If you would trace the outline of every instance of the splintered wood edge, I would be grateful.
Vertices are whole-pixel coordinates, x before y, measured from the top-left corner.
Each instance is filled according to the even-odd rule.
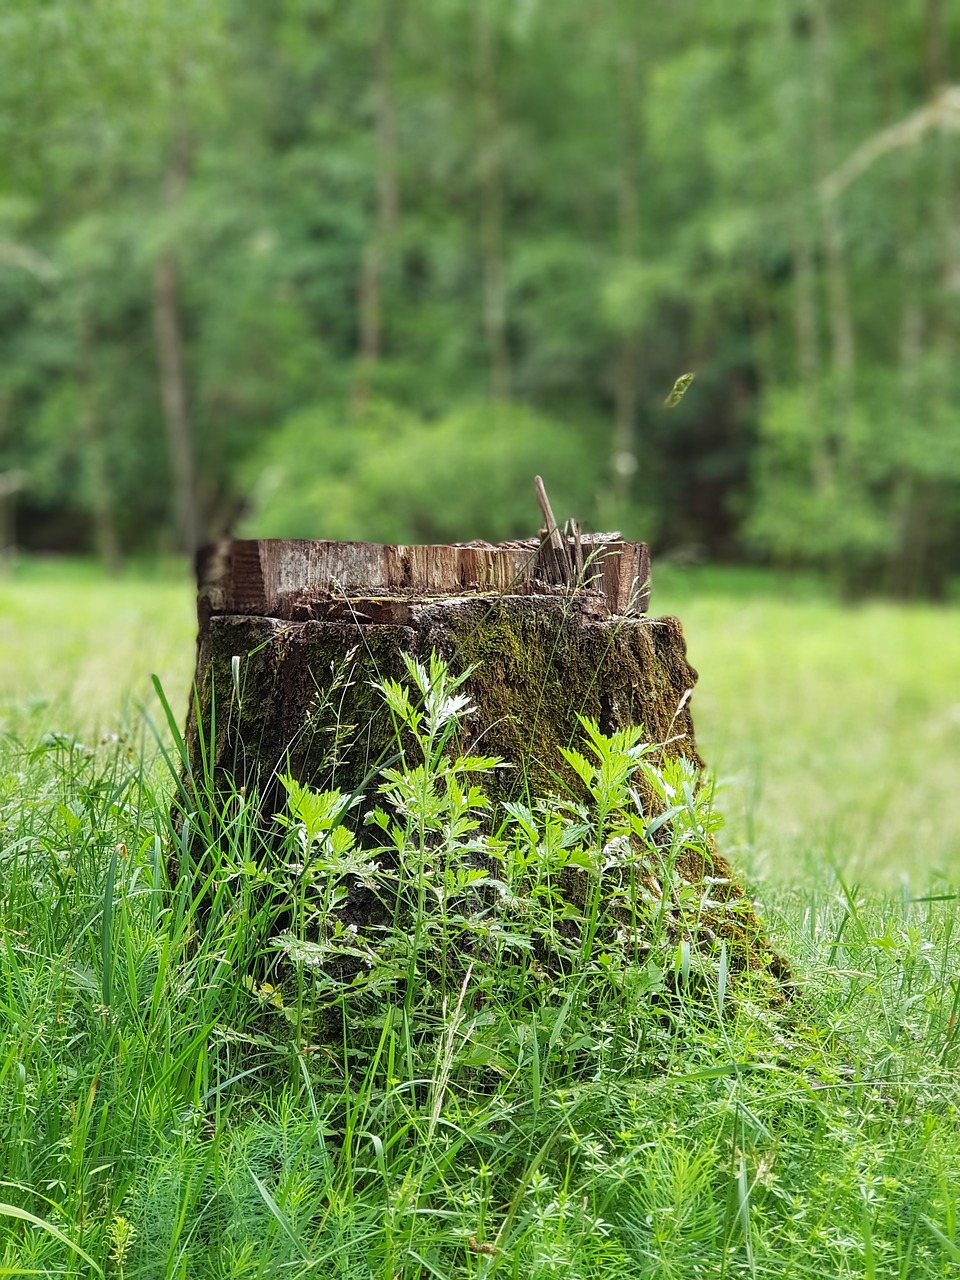
[[[407,546],[357,542],[286,540],[223,540],[203,547],[197,556],[198,610],[201,630],[213,615],[240,614],[295,620],[317,615],[311,607],[388,597],[431,599],[469,595],[518,595],[557,594],[553,567],[544,563],[542,544],[536,538],[495,544],[479,543]],[[580,534],[585,567],[582,577],[568,589],[600,594],[611,616],[640,616],[649,606],[650,559],[647,544],[624,541],[619,534]]]

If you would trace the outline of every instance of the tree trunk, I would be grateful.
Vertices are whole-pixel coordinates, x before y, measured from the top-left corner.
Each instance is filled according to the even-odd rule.
[[[822,414],[821,371],[818,322],[815,289],[816,283],[811,237],[802,207],[797,203],[798,193],[794,191],[792,201],[791,230],[794,285],[794,323],[799,381],[804,393],[806,408],[812,422],[820,423]],[[834,468],[827,436],[821,431],[815,431],[813,440],[811,464],[814,486],[821,494],[829,489],[834,479]]]
[[[814,259],[809,229],[803,208],[797,202],[798,191],[791,192],[791,215],[790,220],[793,264],[794,296],[794,319],[798,374],[801,383],[809,393],[815,392],[820,376],[819,330],[816,304]]]
[[[817,160],[811,154],[811,133],[806,110],[799,110],[780,93],[777,97],[785,174],[782,195],[787,214],[791,248],[793,318],[796,371],[811,423],[820,425],[823,418],[821,335],[818,305],[814,233],[817,211],[811,205],[808,193],[815,178]],[[797,31],[786,8],[781,7],[779,23],[780,53],[783,63],[795,81],[809,79],[808,55],[797,48],[798,42],[810,38]],[[811,465],[813,483],[818,492],[825,492],[833,482],[833,462],[826,433],[819,429],[813,433]]]
[[[496,32],[490,6],[482,2],[476,6],[476,50],[479,127],[479,162],[481,194],[481,236],[484,294],[484,326],[490,361],[491,392],[495,398],[508,399],[512,389],[512,371],[507,335],[507,292],[504,241],[504,205],[502,153],[497,84]]]
[[[199,545],[199,518],[196,485],[193,435],[189,412],[181,316],[179,265],[174,248],[169,245],[160,251],[154,267],[153,280],[154,322],[160,379],[160,388],[172,471],[178,538],[181,550],[192,556]],[[177,132],[165,176],[165,203],[168,213],[173,212],[181,202],[189,170],[189,145],[185,134]]]
[[[108,574],[117,575],[123,567],[123,556],[116,526],[115,509],[103,431],[103,422],[97,404],[89,407],[85,427],[85,450],[91,483],[91,505],[97,551]]]
[[[928,190],[932,208],[925,209],[915,186],[900,183],[901,226],[899,240],[904,299],[901,322],[901,388],[904,429],[909,432],[923,417],[936,418],[951,395],[947,372],[953,360],[954,336],[952,329],[950,291],[958,273],[956,232],[952,210],[954,182],[951,141],[941,128],[928,145],[933,151],[934,176]],[[945,596],[949,571],[951,515],[950,486],[939,477],[904,466],[898,478],[895,503],[900,535],[891,565],[892,587],[899,596]],[[948,51],[943,0],[927,0],[925,38],[926,87],[931,102],[949,81]],[[916,242],[931,223],[939,250],[932,304],[926,316],[920,303],[923,287],[922,253]],[[913,158],[914,171],[919,177],[921,198],[925,194],[923,165]],[[926,349],[938,358],[924,375],[923,355]]]
[[[81,321],[79,378],[82,391],[84,416],[82,428],[84,443],[84,457],[90,484],[90,501],[97,551],[107,572],[113,576],[122,569],[123,558],[116,523],[116,506],[107,453],[103,420],[95,373],[95,340],[91,325],[86,316]]]
[[[404,652],[425,659],[435,649],[457,672],[477,664],[464,687],[477,709],[466,734],[486,754],[501,755],[513,767],[493,780],[499,795],[545,794],[573,777],[558,748],[580,743],[579,714],[593,718],[606,733],[640,722],[668,754],[685,754],[699,765],[688,697],[696,677],[688,663],[679,622],[647,619],[649,560],[646,544],[625,543],[616,535],[582,535],[586,565],[577,584],[558,583],[555,565],[537,539],[496,545],[389,547],[365,543],[226,541],[205,549],[199,561],[197,704],[188,729],[191,769],[199,776],[205,751],[220,784],[228,777],[250,797],[257,794],[265,821],[275,812],[282,798],[276,776],[286,760],[300,781],[352,790],[394,753],[392,721],[373,683],[405,677]]]
[[[392,547],[366,543],[225,541],[206,549],[199,561],[197,707],[189,731],[192,770],[199,772],[211,725],[216,727],[211,763],[251,795],[257,791],[265,819],[281,800],[275,775],[286,757],[299,779],[352,790],[393,752],[391,717],[372,684],[404,675],[403,652],[426,658],[434,648],[458,670],[479,664],[466,687],[477,709],[472,732],[487,754],[502,755],[514,768],[496,781],[505,791],[544,794],[569,772],[557,750],[580,739],[579,713],[594,718],[606,733],[634,722],[698,762],[686,694],[696,676],[686,663],[679,623],[647,620],[649,559],[646,546],[603,535],[584,535],[581,548],[588,564],[577,590],[558,582],[555,562],[537,540],[460,546]],[[355,727],[355,741],[341,741],[343,725]]]
[[[352,397],[354,412],[361,412],[369,396],[372,382],[381,355],[383,278],[397,226],[399,205],[397,160],[396,116],[392,82],[389,13],[389,0],[380,0],[380,10],[374,49],[374,69],[376,92],[376,204],[375,225],[362,257],[358,296],[359,324],[359,359]]]
[[[632,265],[638,263],[640,234],[636,162],[638,147],[636,85],[638,71],[635,45],[630,30],[622,29],[616,60],[618,145],[617,202],[619,249],[623,263]],[[632,487],[632,479],[637,469],[636,424],[640,359],[640,336],[634,327],[620,337],[616,368],[613,445],[611,463],[612,495],[616,504],[622,503]]]
[[[823,196],[820,202],[826,277],[826,284],[839,450],[842,456],[847,452],[850,420],[854,404],[855,336],[848,286],[845,245],[839,209],[835,200]],[[832,77],[830,67],[830,26],[825,4],[821,2],[814,10],[812,55],[814,100],[813,139],[817,178],[821,179],[832,170],[831,139],[834,126]]]
[[[17,470],[0,471],[0,572],[5,572],[16,549],[16,526],[15,511],[16,495],[26,485],[27,473]]]

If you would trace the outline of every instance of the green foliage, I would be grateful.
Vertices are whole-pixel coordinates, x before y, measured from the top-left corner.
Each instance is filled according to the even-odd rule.
[[[896,544],[896,531],[876,493],[890,484],[893,459],[878,465],[876,446],[884,444],[863,412],[858,411],[842,444],[838,443],[814,400],[802,391],[782,391],[770,397],[762,417],[756,480],[757,497],[745,533],[759,547],[766,547],[779,561],[822,565],[879,564]]]
[[[161,253],[176,258],[184,382],[203,530],[218,534],[244,513],[248,532],[412,539],[531,532],[517,477],[545,473],[565,509],[591,523],[618,523],[665,546],[827,567],[851,589],[944,595],[957,563],[960,487],[954,247],[955,136],[945,129],[880,155],[831,201],[821,201],[822,180],[882,128],[918,109],[949,79],[960,19],[949,6],[880,8],[866,1],[801,11],[751,0],[708,9],[685,0],[664,11],[630,5],[421,3],[414,11],[383,4],[104,0],[10,0],[0,20],[0,469],[27,472],[16,537],[33,546],[150,550],[169,545],[174,523],[167,430],[159,391],[154,269]],[[681,367],[696,368],[696,383],[669,415],[663,399]],[[180,195],[170,196],[171,158],[182,144],[186,157]],[[640,461],[633,473],[615,471],[624,453]]]
[[[531,476],[543,472],[557,512],[594,513],[603,460],[581,431],[516,404],[470,405],[432,421],[385,402],[370,407],[361,418],[348,422],[319,407],[295,415],[272,436],[253,466],[252,509],[245,521],[244,530],[264,536],[438,542],[530,536],[536,525]]]
[[[279,857],[265,851],[241,869],[248,884],[281,907],[293,926],[272,940],[306,984],[296,1008],[285,1006],[271,984],[267,996],[305,1036],[318,1007],[337,1012],[336,1026],[345,1028],[351,1057],[362,1066],[376,1050],[385,1008],[401,1010],[407,1024],[421,1028],[425,1053],[437,1051],[426,1030],[470,988],[474,1009],[484,1009],[450,1063],[506,1070],[495,1048],[518,1018],[551,1018],[564,1006],[564,1021],[577,1043],[583,1038],[582,1009],[594,1015],[626,991],[663,992],[666,970],[680,963],[687,982],[692,962],[708,968],[711,953],[721,951],[727,965],[727,941],[713,935],[715,879],[680,874],[680,856],[694,852],[700,865],[713,866],[709,835],[719,824],[708,793],[697,786],[696,770],[681,759],[656,764],[658,749],[637,728],[606,736],[587,720],[583,724],[593,764],[577,751],[563,752],[584,783],[584,800],[547,797],[505,806],[506,817],[491,815],[483,778],[503,763],[493,757],[456,755],[454,744],[461,724],[473,709],[459,688],[469,673],[454,677],[434,654],[428,664],[406,657],[409,685],[389,680],[379,687],[395,719],[399,763],[381,769],[377,805],[367,797],[344,798],[338,790],[318,792],[284,776],[288,810],[276,818],[287,835]],[[767,949],[759,934],[736,942],[736,967],[754,966],[758,999]],[[664,807],[646,814],[636,786],[641,773]],[[379,906],[357,919],[351,915],[357,885]],[[559,1055],[569,1046],[558,1024],[550,1040]],[[729,901],[728,908],[748,922],[749,903]],[[364,832],[346,817],[357,806],[363,813]]]
[[[947,376],[935,357],[924,360],[916,371],[925,398],[908,405],[894,379],[878,371],[871,395],[853,407],[842,423],[830,406],[832,388],[780,390],[766,397],[754,465],[754,502],[743,532],[751,543],[785,564],[812,564],[831,570],[855,589],[894,588],[904,595],[944,594],[943,555],[957,501],[955,486],[960,480],[960,420],[952,406],[956,393],[931,394],[931,387],[945,388]]]

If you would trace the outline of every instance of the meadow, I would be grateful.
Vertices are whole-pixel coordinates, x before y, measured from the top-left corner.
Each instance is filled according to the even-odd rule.
[[[955,607],[838,606],[814,580],[665,569],[655,582],[654,609],[680,615],[700,678],[693,705],[701,750],[719,776],[720,844],[750,885],[796,985],[778,999],[766,975],[736,970],[725,948],[704,958],[661,930],[641,964],[617,966],[599,946],[551,983],[479,958],[451,986],[397,976],[400,937],[369,961],[367,987],[323,985],[308,957],[276,984],[265,978],[252,923],[289,884],[256,870],[241,822],[212,882],[166,881],[178,744],[149,677],[158,674],[175,722],[183,720],[194,659],[193,589],[172,571],[109,581],[84,566],[16,565],[0,586],[0,804],[2,876],[0,1102],[0,1275],[144,1277],[464,1277],[951,1276],[960,1262],[958,1088],[960,809],[954,797],[960,730]],[[289,818],[308,851],[321,849],[327,830],[305,802]],[[424,925],[425,945],[443,949],[463,919]],[[710,816],[705,797],[676,819],[679,840]],[[524,953],[526,923],[515,924],[504,954]],[[416,978],[424,955],[411,950],[403,959]],[[332,1008],[351,1031],[329,1035]]]

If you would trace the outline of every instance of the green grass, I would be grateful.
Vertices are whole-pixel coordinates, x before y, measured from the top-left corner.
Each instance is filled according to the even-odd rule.
[[[839,607],[808,578],[779,585],[769,577],[745,576],[745,582],[704,571],[682,575],[665,571],[654,599],[656,608],[682,617],[691,659],[700,676],[692,706],[703,754],[728,789],[721,802],[728,818],[726,848],[740,865],[780,883],[820,877],[825,864],[838,866],[849,879],[893,889],[905,876],[914,887],[926,885],[936,875],[960,881],[960,806],[956,802],[956,768],[960,753],[960,683],[957,678],[957,636],[960,608],[876,603]]]
[[[0,579],[0,715],[8,723],[32,716],[38,724],[82,730],[88,734],[114,729],[126,710],[151,695],[150,674],[157,673],[183,708],[193,671],[196,628],[194,590],[181,572],[156,569],[111,580],[85,561],[23,561]]]
[[[193,661],[192,592],[182,581],[120,581],[32,569],[0,586],[0,920],[0,1275],[168,1277],[589,1277],[949,1277],[959,1264],[960,953],[956,939],[959,838],[950,777],[960,734],[950,660],[957,610],[835,607],[807,587],[776,592],[666,574],[656,602],[681,614],[700,681],[694,711],[704,754],[727,775],[728,851],[755,874],[767,917],[801,984],[801,999],[778,1007],[761,980],[728,972],[715,951],[695,984],[686,983],[683,950],[664,936],[658,958],[671,998],[650,971],[628,991],[591,953],[569,979],[522,995],[504,967],[462,966],[444,1001],[438,980],[378,1005],[375,990],[335,996],[356,1020],[345,1040],[318,1029],[316,973],[302,965],[271,987],[257,958],[256,922],[274,890],[249,869],[242,821],[220,855],[213,899],[188,877],[166,885],[171,780],[137,705],[157,669],[180,716]],[[401,981],[376,962],[369,970],[385,983]]]

